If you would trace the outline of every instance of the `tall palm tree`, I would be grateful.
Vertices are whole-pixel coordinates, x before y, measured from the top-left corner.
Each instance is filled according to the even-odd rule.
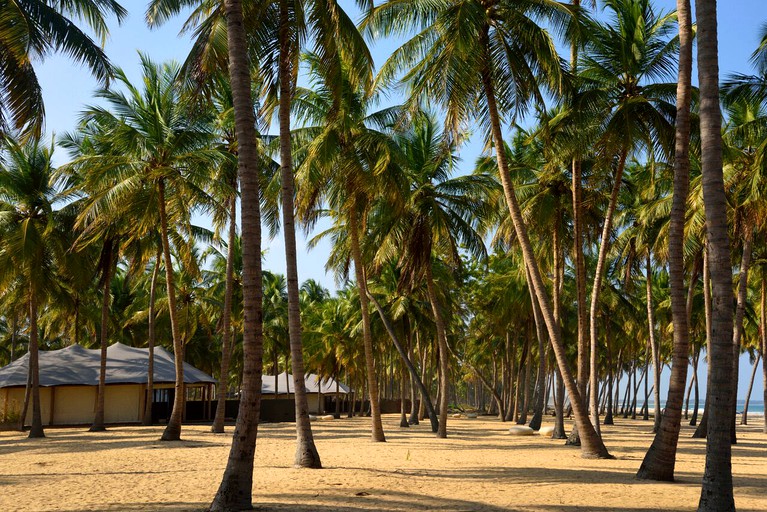
[[[181,231],[191,232],[190,215],[201,203],[210,201],[203,188],[210,168],[214,168],[221,155],[211,144],[213,139],[210,124],[204,116],[190,117],[191,104],[180,95],[178,85],[178,65],[172,64],[158,65],[142,54],[141,61],[144,80],[144,91],[135,87],[121,69],[116,71],[117,80],[126,89],[127,93],[107,88],[96,92],[106,103],[106,107],[91,107],[83,114],[83,124],[98,142],[98,151],[86,153],[72,162],[73,168],[87,171],[86,189],[92,192],[82,216],[95,220],[103,210],[115,217],[140,219],[132,227],[136,238],[146,237],[159,222],[176,367],[176,384],[173,410],[162,440],[179,440],[184,403],[183,368],[183,342],[178,320],[170,235],[176,222]],[[147,208],[147,204],[154,204],[157,209]]]
[[[712,284],[711,349],[709,360],[711,367],[711,382],[707,392],[711,395],[708,423],[706,461],[700,500],[698,509],[702,511],[722,511],[735,510],[733,494],[731,464],[731,423],[730,419],[733,382],[731,378],[733,317],[732,269],[730,255],[730,244],[727,227],[727,204],[723,180],[721,117],[719,90],[718,40],[715,0],[696,0],[698,51],[698,73],[700,88],[700,123],[702,154],[703,193],[709,249],[709,264]]]
[[[388,2],[372,10],[363,24],[373,34],[387,36],[417,29],[418,34],[398,49],[382,68],[378,78],[379,82],[389,83],[395,80],[399,71],[405,69],[405,81],[410,85],[414,106],[425,98],[441,103],[446,109],[446,127],[449,135],[456,135],[468,120],[477,118],[487,127],[496,155],[505,197],[526,265],[530,270],[531,279],[573,408],[582,441],[582,455],[586,457],[609,457],[609,453],[594,429],[567,362],[560,326],[555,323],[550,301],[512,182],[504,148],[502,128],[505,116],[512,116],[524,110],[531,98],[541,99],[540,87],[545,86],[554,91],[562,89],[563,73],[550,33],[537,24],[544,21],[559,29],[565,27],[571,19],[571,7],[546,0],[517,0],[507,3],[485,2],[477,0],[455,0],[443,3],[425,5],[415,0]]]
[[[260,208],[260,163],[256,135],[256,119],[251,91],[250,70],[248,63],[248,47],[243,24],[242,0],[224,0],[224,9],[226,17],[228,66],[231,86],[236,138],[238,142],[238,175],[241,186],[241,211],[243,286],[243,349],[244,355],[243,378],[238,415],[231,448],[221,483],[211,505],[212,511],[252,508],[252,490],[254,458],[260,409],[263,350],[262,323],[261,215]]]
[[[668,241],[670,294],[673,326],[673,351],[671,375],[666,403],[661,424],[637,474],[637,478],[667,481],[673,480],[677,446],[681,422],[681,408],[687,376],[689,349],[689,326],[684,284],[684,236],[685,216],[689,186],[690,162],[689,154],[690,144],[690,117],[692,66],[692,18],[690,0],[677,0],[677,16],[679,31],[679,61],[676,100],[675,145],[673,194]]]
[[[22,294],[27,309],[29,332],[29,356],[28,366],[31,383],[32,415],[30,438],[45,437],[42,423],[39,387],[39,312],[53,290],[58,287],[57,265],[61,263],[68,248],[66,231],[72,227],[64,222],[63,213],[53,209],[58,197],[54,182],[54,170],[52,160],[52,150],[34,139],[23,145],[6,136],[2,141],[3,164],[0,168],[0,238],[3,242],[0,246],[0,288],[13,289],[10,285],[16,282],[23,283],[18,291]]]
[[[669,120],[673,107],[665,100],[673,85],[657,83],[659,79],[670,77],[676,57],[676,46],[673,39],[668,40],[676,15],[656,13],[650,0],[607,0],[606,5],[612,17],[607,24],[598,24],[591,31],[584,54],[583,67],[579,75],[595,89],[595,98],[586,92],[577,99],[584,102],[593,101],[601,134],[597,142],[597,150],[607,157],[608,167],[614,169],[612,188],[601,235],[601,240],[591,295],[589,322],[590,342],[590,382],[597,382],[598,332],[598,302],[612,230],[613,217],[618,203],[622,177],[629,154],[640,144],[652,151],[661,151],[670,146],[672,132]],[[590,406],[592,421],[599,432],[598,386],[590,387]]]
[[[353,264],[360,302],[368,391],[371,405],[372,441],[385,442],[379,403],[367,286],[366,267],[369,261],[363,258],[362,244],[370,210],[377,199],[388,189],[389,173],[383,171],[381,165],[391,159],[391,140],[387,127],[398,117],[399,109],[395,107],[376,112],[369,111],[373,101],[372,94],[364,90],[364,84],[356,83],[347,63],[341,65],[342,75],[329,75],[318,54],[309,54],[304,57],[310,68],[313,90],[297,89],[293,106],[298,118],[305,126],[296,132],[300,162],[299,175],[298,211],[301,221],[311,226],[322,211],[319,207],[324,200],[329,208],[324,213],[335,212],[348,231],[349,256]]]
[[[448,322],[451,314],[437,292],[434,273],[434,259],[442,259],[450,268],[457,269],[462,265],[457,247],[463,247],[477,258],[487,257],[484,244],[472,225],[475,220],[484,217],[487,212],[485,199],[496,184],[493,180],[481,175],[451,177],[456,160],[455,147],[444,139],[430,114],[417,113],[408,131],[396,135],[395,140],[402,157],[403,172],[405,176],[404,207],[381,248],[383,254],[397,254],[395,247],[399,248],[398,257],[403,279],[411,285],[424,280],[436,327],[440,377],[439,427],[437,437],[445,438],[447,434],[449,367]]]
[[[291,358],[296,396],[297,447],[295,464],[302,467],[321,468],[321,462],[314,443],[308,415],[301,344],[301,330],[295,223],[293,152],[291,138],[291,107],[295,91],[299,57],[306,40],[310,38],[318,50],[318,62],[328,75],[338,80],[341,76],[343,63],[348,63],[354,83],[369,83],[372,71],[372,58],[367,47],[354,24],[336,0],[315,0],[299,7],[291,0],[280,0],[277,4],[278,25],[274,39],[264,47],[263,63],[273,62],[277,64],[263,74],[276,78],[267,83],[268,95],[277,100],[277,115],[279,126],[279,150],[283,236],[285,241],[286,271],[288,295]]]
[[[58,51],[66,53],[76,61],[85,64],[98,80],[107,81],[112,74],[111,66],[101,46],[77,26],[76,22],[86,23],[103,45],[108,35],[107,18],[114,14],[119,24],[127,15],[127,11],[113,0],[79,0],[72,2],[58,2],[47,0],[35,0],[28,2],[6,2],[0,8],[0,16],[3,20],[0,26],[0,116],[0,134],[7,134],[14,131],[39,137],[42,130],[44,118],[44,108],[41,88],[32,63],[37,59]]]
[[[742,255],[739,271],[737,301],[733,338],[733,381],[738,382],[740,356],[744,334],[744,325],[748,288],[748,279],[755,239],[758,233],[764,231],[765,222],[764,209],[764,159],[767,154],[767,145],[764,140],[767,129],[767,94],[757,95],[741,95],[737,92],[727,94],[730,87],[725,86],[724,104],[728,120],[724,137],[726,159],[725,182],[733,208],[733,240],[741,240]],[[737,389],[733,389],[732,432],[732,442],[736,442],[735,428],[737,393]]]

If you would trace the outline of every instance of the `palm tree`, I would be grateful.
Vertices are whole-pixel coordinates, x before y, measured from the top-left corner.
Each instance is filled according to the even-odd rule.
[[[393,81],[399,69],[408,69],[404,79],[410,86],[414,105],[424,98],[440,102],[446,109],[446,126],[449,134],[457,134],[465,122],[477,116],[488,128],[496,155],[505,197],[526,265],[530,269],[531,279],[566,387],[570,396],[582,441],[582,454],[586,457],[608,457],[609,453],[594,429],[567,363],[560,327],[555,322],[548,292],[545,287],[516,195],[504,149],[502,129],[503,117],[523,111],[530,98],[540,98],[539,87],[542,81],[553,91],[561,90],[563,72],[550,34],[539,26],[537,21],[544,20],[558,28],[565,27],[570,19],[570,9],[565,5],[543,0],[517,0],[506,4],[468,0],[454,1],[426,6],[413,0],[404,2],[388,2],[372,10],[363,25],[373,33],[386,36],[418,27],[418,35],[397,49],[381,70],[378,80],[385,83]],[[517,51],[506,52],[507,47]]]
[[[148,236],[152,228],[159,222],[176,367],[176,384],[173,410],[162,440],[179,440],[184,403],[183,368],[183,343],[178,323],[175,284],[170,242],[173,222],[188,233],[192,231],[189,219],[192,211],[208,199],[203,189],[210,168],[214,168],[221,157],[217,149],[211,149],[212,135],[210,125],[203,116],[190,118],[191,104],[180,95],[177,85],[178,66],[174,64],[157,65],[142,54],[141,59],[145,90],[140,90],[132,85],[122,69],[116,71],[117,80],[128,90],[127,94],[113,89],[101,89],[96,95],[106,101],[108,107],[91,107],[83,114],[83,125],[96,142],[97,151],[85,154],[71,163],[74,169],[87,169],[86,190],[93,191],[82,216],[95,220],[103,210],[115,217],[140,219],[132,227],[136,238]],[[150,202],[156,206],[156,210],[146,206]]]
[[[244,355],[243,378],[239,410],[231,448],[221,483],[210,507],[212,511],[252,508],[252,489],[254,457],[260,411],[263,349],[262,324],[261,214],[260,209],[260,163],[256,135],[256,121],[251,90],[246,34],[243,25],[242,0],[224,0],[224,7],[227,31],[227,48],[236,138],[238,142],[238,175],[241,187],[241,212],[243,284],[243,349]]]
[[[733,239],[742,241],[742,253],[739,271],[739,279],[733,338],[733,381],[737,383],[739,372],[739,361],[744,335],[744,325],[748,288],[748,278],[752,257],[755,235],[764,231],[765,222],[764,211],[764,187],[763,164],[767,149],[764,138],[767,131],[767,95],[758,96],[741,96],[736,89],[735,93],[725,94],[724,104],[728,120],[724,137],[727,159],[725,171],[725,185],[730,193],[730,200],[733,205]],[[737,389],[733,389],[732,432],[732,442],[736,442],[735,428]],[[725,92],[730,88],[725,85]]]
[[[233,340],[231,325],[232,309],[235,281],[235,260],[239,255],[235,254],[238,248],[236,207],[238,192],[237,163],[236,165],[237,143],[235,131],[232,92],[227,78],[221,72],[212,76],[212,90],[210,100],[205,104],[215,112],[215,124],[220,141],[221,150],[228,158],[223,159],[211,184],[211,195],[222,204],[222,208],[217,208],[214,212],[214,222],[218,231],[228,224],[228,235],[226,241],[227,252],[225,267],[225,283],[223,307],[220,324],[221,338],[221,362],[218,387],[218,399],[215,416],[211,429],[215,433],[224,433],[226,393]]]
[[[66,243],[68,237],[64,234],[73,227],[64,222],[63,213],[53,209],[58,194],[54,184],[54,170],[52,162],[52,149],[44,146],[34,139],[23,145],[7,137],[2,140],[4,159],[0,172],[0,238],[4,241],[0,246],[0,287],[11,290],[14,282],[23,283],[19,291],[26,303],[29,331],[29,357],[28,366],[31,385],[32,421],[29,438],[45,437],[42,423],[39,387],[39,329],[38,320],[40,309],[46,302],[50,293],[59,286],[57,267],[62,261],[67,248]]]
[[[404,193],[404,209],[398,216],[381,248],[382,254],[396,254],[399,247],[398,264],[402,271],[402,277],[410,286],[425,279],[429,301],[436,326],[440,379],[439,428],[436,436],[443,438],[447,436],[449,362],[450,350],[447,337],[447,323],[451,314],[437,292],[433,268],[435,259],[442,259],[453,270],[462,266],[457,247],[462,246],[476,258],[486,257],[484,244],[472,225],[474,219],[482,218],[486,215],[485,198],[489,196],[495,184],[493,180],[481,175],[451,178],[456,160],[455,147],[444,139],[432,117],[419,112],[412,121],[412,127],[404,133],[394,136],[398,149],[403,155],[401,163],[407,189]]]
[[[735,510],[733,494],[731,464],[731,406],[733,382],[731,378],[732,354],[733,312],[732,271],[727,223],[726,199],[723,180],[721,118],[719,86],[718,42],[715,0],[696,0],[698,51],[698,72],[700,88],[700,126],[701,136],[703,189],[712,289],[712,340],[709,361],[711,368],[711,384],[707,392],[711,394],[707,439],[706,462],[700,500],[698,509],[702,511],[722,511]]]
[[[689,326],[684,284],[684,236],[685,214],[689,189],[690,160],[689,156],[690,142],[690,118],[692,63],[692,44],[693,38],[690,0],[677,0],[677,17],[679,29],[679,58],[675,126],[675,150],[672,206],[668,239],[669,278],[673,328],[673,353],[671,374],[666,404],[661,424],[637,474],[637,478],[665,481],[673,481],[677,447],[681,421],[681,409],[689,362]]]
[[[112,68],[100,45],[79,28],[70,18],[86,23],[103,44],[109,34],[106,19],[113,14],[120,24],[127,15],[127,11],[113,0],[78,0],[74,2],[43,1],[5,3],[0,9],[3,21],[0,30],[0,98],[0,134],[4,135],[14,131],[39,137],[42,130],[44,115],[42,92],[32,62],[58,51],[66,53],[76,61],[85,64],[99,81],[106,81],[112,76]]]
[[[601,134],[596,149],[607,157],[609,167],[614,167],[613,184],[602,230],[601,239],[591,296],[589,321],[591,370],[590,381],[597,382],[598,332],[598,302],[612,230],[613,217],[617,206],[623,173],[629,153],[641,144],[654,152],[670,146],[671,127],[669,117],[673,107],[666,102],[667,92],[674,85],[657,83],[657,79],[669,77],[676,55],[676,45],[667,39],[676,15],[656,13],[649,0],[607,0],[606,7],[611,11],[612,19],[608,25],[597,24],[590,32],[580,76],[595,88],[597,99],[586,93],[577,98],[581,102],[596,102],[589,108],[595,108]],[[598,388],[594,384],[591,388],[590,403],[592,420],[599,433]]]
[[[273,41],[258,50],[264,51],[262,63],[275,62],[276,66],[263,74],[277,78],[266,85],[270,92],[270,96],[278,100],[279,149],[282,213],[282,227],[285,244],[291,357],[296,395],[296,417],[298,437],[295,464],[302,467],[321,468],[321,462],[314,443],[308,415],[301,344],[301,327],[299,301],[299,291],[295,234],[294,176],[291,134],[291,107],[295,91],[299,57],[304,41],[311,38],[318,49],[319,64],[328,74],[336,79],[328,83],[335,83],[341,76],[343,63],[348,63],[354,83],[369,83],[372,69],[372,58],[367,47],[354,24],[336,0],[315,0],[299,8],[290,0],[280,0],[277,4],[278,26]]]
[[[295,136],[299,141],[298,154],[300,158],[298,208],[300,219],[311,226],[322,211],[319,207],[322,201],[327,202],[329,209],[323,213],[335,212],[348,231],[349,255],[353,264],[360,301],[367,382],[371,406],[372,440],[378,442],[385,441],[380,412],[369,307],[366,273],[367,260],[363,259],[362,240],[367,228],[367,220],[373,204],[388,187],[389,173],[383,172],[379,166],[391,159],[391,139],[386,127],[398,117],[399,109],[395,107],[376,112],[369,112],[374,97],[357,84],[347,64],[342,65],[342,75],[329,75],[318,54],[309,54],[304,57],[310,67],[313,90],[297,89],[293,106],[299,120],[309,125],[297,131]]]

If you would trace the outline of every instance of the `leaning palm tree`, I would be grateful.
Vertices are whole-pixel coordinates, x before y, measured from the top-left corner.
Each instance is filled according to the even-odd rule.
[[[690,119],[692,64],[692,47],[693,33],[690,0],[677,0],[677,15],[679,30],[679,61],[676,97],[675,142],[673,194],[668,241],[669,278],[673,328],[673,351],[672,368],[666,405],[658,431],[637,474],[637,478],[667,481],[673,480],[677,446],[681,423],[681,407],[687,376],[690,334],[684,283],[684,238],[685,214],[689,189],[690,160],[689,156],[690,140]]]
[[[119,24],[127,15],[127,11],[113,0],[78,0],[71,2],[59,2],[47,0],[35,0],[28,2],[5,2],[0,7],[0,89],[0,134],[7,134],[12,131],[39,136],[42,130],[44,118],[44,109],[42,91],[32,63],[54,52],[60,51],[69,55],[76,61],[85,64],[99,81],[106,81],[112,74],[111,65],[99,44],[79,28],[73,20],[87,24],[103,44],[109,33],[106,20],[110,15],[115,15]]]
[[[174,64],[157,65],[142,54],[141,59],[145,90],[136,88],[121,69],[116,71],[116,77],[127,93],[108,88],[98,91],[97,96],[107,102],[105,107],[89,107],[83,115],[82,124],[98,143],[93,146],[99,150],[84,154],[72,162],[72,168],[86,174],[85,188],[89,193],[88,206],[83,210],[82,218],[97,219],[101,212],[108,212],[113,217],[138,219],[132,226],[134,239],[149,236],[159,223],[176,368],[176,384],[173,410],[162,440],[179,440],[184,403],[183,368],[183,341],[179,329],[170,236],[176,225],[179,231],[191,232],[190,214],[202,203],[210,201],[203,188],[208,179],[209,168],[215,168],[221,156],[212,146],[212,132],[208,120],[204,116],[190,117],[191,105],[178,93],[178,66]],[[156,208],[146,208],[150,203]]]
[[[54,170],[52,160],[52,149],[41,145],[39,141],[33,140],[24,145],[7,137],[2,140],[3,163],[0,169],[0,238],[4,241],[0,246],[0,288],[11,289],[10,283],[21,284],[19,290],[26,304],[29,329],[29,355],[28,366],[31,385],[32,420],[29,438],[44,437],[39,388],[39,335],[38,318],[41,307],[45,304],[50,293],[60,285],[56,266],[61,263],[68,248],[66,232],[72,227],[65,223],[61,211],[54,210],[54,204],[58,199],[54,181]]]
[[[452,315],[438,294],[434,273],[434,259],[441,259],[454,270],[462,266],[458,248],[462,247],[478,259],[487,257],[484,242],[471,224],[487,215],[486,199],[494,188],[495,182],[487,176],[479,175],[452,177],[456,161],[455,146],[444,139],[432,117],[424,113],[417,113],[410,129],[394,138],[402,157],[400,163],[404,177],[404,207],[388,230],[380,251],[385,256],[395,255],[402,273],[400,278],[411,288],[417,283],[425,281],[429,300],[436,327],[440,377],[439,426],[437,437],[443,438],[447,436],[449,364],[448,321]]]
[[[715,0],[696,0],[698,51],[698,72],[700,87],[700,119],[703,190],[708,242],[709,264],[712,285],[711,348],[709,359],[711,366],[711,384],[708,389],[712,396],[709,409],[705,470],[698,509],[702,511],[735,511],[733,492],[731,461],[731,406],[733,382],[731,378],[732,358],[733,310],[732,271],[727,221],[727,202],[723,182],[722,121],[719,90],[718,41]]]
[[[489,3],[476,0],[454,0],[435,4],[409,0],[388,2],[370,11],[363,25],[372,34],[385,36],[411,32],[416,26],[418,34],[398,49],[383,66],[378,78],[378,82],[393,83],[403,69],[412,95],[411,105],[415,110],[423,99],[435,100],[446,108],[447,135],[456,136],[467,122],[477,118],[488,129],[489,139],[496,154],[504,195],[531,280],[571,402],[581,437],[582,456],[587,457],[610,457],[608,452],[593,426],[568,364],[560,326],[555,322],[549,294],[545,286],[516,194],[504,148],[503,125],[507,118],[524,111],[532,98],[542,102],[541,88],[555,92],[563,89],[563,73],[551,34],[539,25],[545,22],[560,31],[572,20],[572,7],[547,0],[518,0],[502,3]]]

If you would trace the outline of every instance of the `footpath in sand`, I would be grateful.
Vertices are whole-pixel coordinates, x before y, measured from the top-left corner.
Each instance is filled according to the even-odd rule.
[[[683,427],[676,470],[677,484],[636,481],[634,475],[652,439],[651,422],[616,419],[618,425],[602,428],[605,441],[616,460],[586,460],[579,458],[579,450],[543,437],[515,437],[507,434],[510,424],[487,418],[449,420],[447,440],[435,439],[426,423],[406,430],[398,427],[399,416],[388,415],[383,418],[388,443],[371,443],[368,417],[313,423],[316,441],[325,470],[302,470],[291,467],[295,448],[293,424],[264,424],[260,426],[254,480],[254,499],[258,510],[313,511],[400,511],[423,510],[464,511],[690,511],[696,509],[704,465],[705,441],[690,439],[691,427]],[[88,433],[83,428],[49,429],[45,440],[29,440],[17,432],[0,432],[0,511],[202,511],[210,503],[219,483],[228,453],[232,428],[224,435],[210,434],[207,426],[184,426],[182,443],[160,443],[161,427],[115,427],[104,433]],[[767,511],[767,438],[754,419],[754,426],[739,427],[739,443],[733,447],[733,467],[738,511]]]

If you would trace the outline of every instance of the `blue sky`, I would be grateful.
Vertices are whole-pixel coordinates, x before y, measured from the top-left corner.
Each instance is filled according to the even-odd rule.
[[[178,18],[157,29],[149,30],[143,21],[146,3],[133,0],[123,0],[123,5],[130,13],[121,27],[114,26],[105,50],[114,64],[124,69],[130,78],[136,81],[140,79],[138,51],[146,53],[154,60],[160,62],[171,59],[183,61],[191,45],[189,38],[177,36],[184,18]],[[36,65],[43,92],[47,115],[46,130],[48,134],[60,134],[75,129],[79,112],[92,101],[92,93],[99,86],[86,70],[71,63],[66,57],[55,55]],[[759,28],[767,19],[764,0],[719,1],[720,68],[722,76],[734,72],[750,72],[749,57],[757,45]],[[334,278],[324,272],[324,265],[329,251],[327,245],[320,244],[308,254],[304,249],[304,240],[299,239],[299,277],[302,281],[311,277],[331,289],[335,288]],[[284,272],[284,245],[279,237],[267,244],[266,268],[278,272]],[[470,172],[476,157],[482,150],[482,142],[474,136],[462,151],[461,172]],[[377,63],[383,62],[400,41],[388,40],[372,43],[372,50]],[[675,10],[676,0],[655,0],[656,7],[666,11]],[[55,161],[63,164],[68,156],[60,149]],[[742,375],[740,396],[744,396],[747,377]],[[749,373],[750,367],[747,362],[741,361],[741,373]],[[352,1],[341,2],[351,7]]]

